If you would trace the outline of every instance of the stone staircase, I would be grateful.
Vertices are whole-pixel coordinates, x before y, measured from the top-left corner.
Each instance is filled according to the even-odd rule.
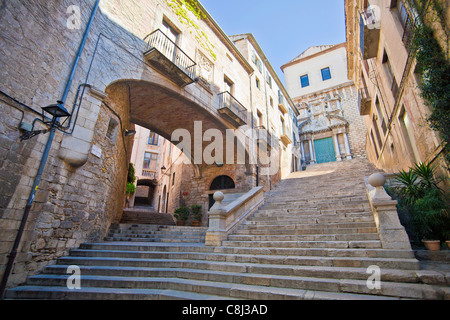
[[[112,225],[107,236],[105,237],[105,241],[148,242],[171,243],[204,243],[207,229],[206,227],[175,226],[161,225],[131,224],[119,224],[117,225]]]
[[[8,290],[6,298],[15,299],[250,299],[256,300],[277,299],[438,299],[450,299],[449,281],[450,275],[421,269],[412,252],[382,248],[366,195],[363,177],[375,171],[366,160],[354,160],[345,162],[312,166],[303,172],[295,173],[267,193],[266,204],[248,218],[220,247],[207,247],[199,240],[206,229],[168,226],[121,225],[113,227],[105,242],[83,244],[77,249],[71,251],[69,256],[58,259],[55,265],[47,266],[40,275],[29,277],[25,285]],[[81,290],[67,289],[67,268],[72,265],[79,266],[81,271]],[[381,271],[381,289],[368,289],[368,266],[378,266]]]

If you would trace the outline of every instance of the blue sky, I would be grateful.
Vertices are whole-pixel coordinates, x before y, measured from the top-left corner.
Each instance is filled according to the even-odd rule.
[[[345,42],[345,29],[344,0],[274,0],[270,1],[264,0],[199,0],[228,36],[243,33],[252,33],[265,53],[280,79],[284,84],[284,76],[280,68],[284,64],[290,61],[311,46],[333,44]]]

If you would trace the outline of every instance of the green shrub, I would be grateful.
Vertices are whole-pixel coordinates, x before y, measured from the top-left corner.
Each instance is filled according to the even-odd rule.
[[[200,205],[195,205],[195,204],[191,206],[191,209],[194,220],[199,221],[201,221],[202,217],[202,211],[201,213],[202,206]]]
[[[189,219],[190,213],[189,209],[185,206],[183,206],[181,207],[176,209],[174,213],[174,217],[178,220],[183,221],[185,221]]]

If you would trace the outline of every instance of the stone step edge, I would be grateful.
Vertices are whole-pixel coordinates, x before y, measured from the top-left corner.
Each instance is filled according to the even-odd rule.
[[[363,280],[333,279],[323,279],[304,277],[297,277],[297,281],[307,285],[313,285],[322,283],[326,286],[331,286],[332,292],[355,293],[372,294],[376,296],[381,296],[396,297],[414,299],[438,299],[443,298],[444,294],[439,289],[429,285],[419,284],[388,282],[381,283],[381,288],[372,290],[367,287],[367,281]],[[113,282],[126,282],[155,284],[165,286],[176,285],[197,287],[209,291],[211,290],[206,288],[214,288],[222,290],[229,290],[228,296],[233,296],[233,291],[253,292],[257,288],[259,293],[270,292],[271,294],[288,295],[292,292],[296,295],[300,289],[303,292],[310,289],[303,289],[287,288],[263,285],[253,285],[236,283],[222,282],[176,278],[158,277],[151,278],[145,277],[122,277],[100,276],[83,276],[84,281],[92,281],[97,284],[104,282],[105,285],[109,285]],[[29,278],[29,281],[42,281],[49,280],[66,282],[70,275],[37,275]],[[249,276],[264,277],[268,279],[270,284],[272,280],[276,281],[272,275],[255,275],[249,274]],[[293,280],[288,276],[279,276],[278,279]],[[239,298],[243,296],[236,296]]]
[[[196,265],[196,269],[200,269],[203,270],[202,266],[220,268],[233,268],[241,270],[243,272],[248,273],[251,268],[258,268],[273,269],[278,271],[291,270],[297,267],[331,267],[338,268],[336,267],[347,268],[340,266],[327,266],[305,265],[301,266],[297,265],[286,265],[274,263],[239,262],[219,261],[197,259],[185,259],[181,258],[177,259],[163,258],[140,258],[106,257],[67,256],[59,258],[55,261],[59,265],[76,265],[76,263],[84,262],[80,265],[89,265],[88,262],[97,263],[101,263],[99,262],[108,263],[111,267],[111,263],[115,263],[119,262],[124,263],[165,263],[178,264],[182,266],[187,264]],[[414,259],[405,259],[405,263],[414,264],[408,268],[403,269],[395,268],[397,269],[385,268],[389,270],[417,270],[418,262]],[[363,267],[366,271],[368,266]]]
[[[141,300],[152,296],[151,300],[167,300],[171,299],[180,300],[197,300],[201,301],[208,300],[241,300],[235,298],[213,295],[173,290],[155,289],[139,289],[92,287],[86,287],[79,290],[71,290],[66,287],[46,286],[28,286],[26,285],[7,290],[6,295],[6,300],[21,298],[20,295],[25,295],[24,299],[30,299],[29,295],[37,296],[47,294],[47,296],[42,298],[32,298],[36,300],[44,300],[55,299],[59,300],[62,298],[57,296],[52,298],[50,294],[64,294],[64,298],[72,298],[78,300],[90,300],[95,299],[97,295],[106,295],[98,300],[117,300],[124,297],[128,300],[132,299]]]
[[[363,280],[367,280],[370,275],[366,268],[346,267],[306,266],[297,266],[295,271],[302,272],[309,272],[310,275],[289,275],[265,273],[244,273],[205,269],[162,267],[132,267],[110,266],[100,266],[80,265],[81,276],[84,272],[97,271],[101,272],[103,276],[105,272],[130,273],[137,272],[146,273],[156,273],[160,272],[173,273],[173,277],[184,278],[190,278],[191,275],[202,274],[212,276],[216,275],[227,276],[235,276],[244,277],[248,275],[254,276],[259,275],[266,277],[269,276],[273,278],[282,277],[295,279],[302,277],[322,279],[329,279],[342,280],[341,274],[346,273],[346,279]],[[381,276],[381,282],[408,283],[421,283],[428,284],[447,285],[444,275],[437,272],[431,271],[426,272],[413,270],[383,269]],[[50,265],[45,268],[42,274],[67,275],[67,269],[69,265]],[[335,272],[336,277],[329,276]],[[327,276],[320,276],[321,273],[327,274]],[[446,280],[450,283],[450,278]],[[121,275],[126,277],[129,275]],[[172,277],[167,275],[164,277]]]
[[[414,258],[397,258],[357,257],[319,256],[305,256],[283,255],[245,254],[225,253],[215,252],[198,252],[154,251],[142,251],[120,250],[109,250],[87,249],[74,249],[70,251],[70,255],[66,257],[87,257],[83,256],[72,255],[72,254],[83,253],[105,253],[113,255],[122,253],[129,254],[135,254],[176,255],[206,256],[216,257],[220,256],[227,257],[234,257],[238,256],[251,259],[252,258],[268,259],[273,258],[274,260],[282,258],[296,260],[323,260],[327,261],[331,260],[342,261],[350,261],[355,260],[371,262],[379,261],[380,262],[394,262],[392,261],[401,262],[418,262],[418,260]],[[204,260],[204,258],[194,259],[190,258],[189,260]],[[225,260],[224,262],[236,263]],[[210,260],[213,261],[222,262],[215,260]]]

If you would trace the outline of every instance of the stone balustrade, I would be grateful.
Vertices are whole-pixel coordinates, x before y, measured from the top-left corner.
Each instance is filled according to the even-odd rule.
[[[386,192],[383,187],[386,182],[386,177],[380,173],[376,173],[365,179],[369,202],[373,212],[375,221],[383,248],[388,249],[399,249],[412,250],[409,239],[404,227],[401,224],[399,219],[396,204],[397,206],[397,201],[392,199]]]
[[[208,246],[220,246],[230,233],[243,223],[248,216],[257,210],[260,206],[264,204],[264,194],[263,187],[256,187],[227,205],[223,205],[224,195],[223,193],[219,191],[214,194],[215,203],[208,212],[209,216],[209,227],[206,236],[205,244]]]

